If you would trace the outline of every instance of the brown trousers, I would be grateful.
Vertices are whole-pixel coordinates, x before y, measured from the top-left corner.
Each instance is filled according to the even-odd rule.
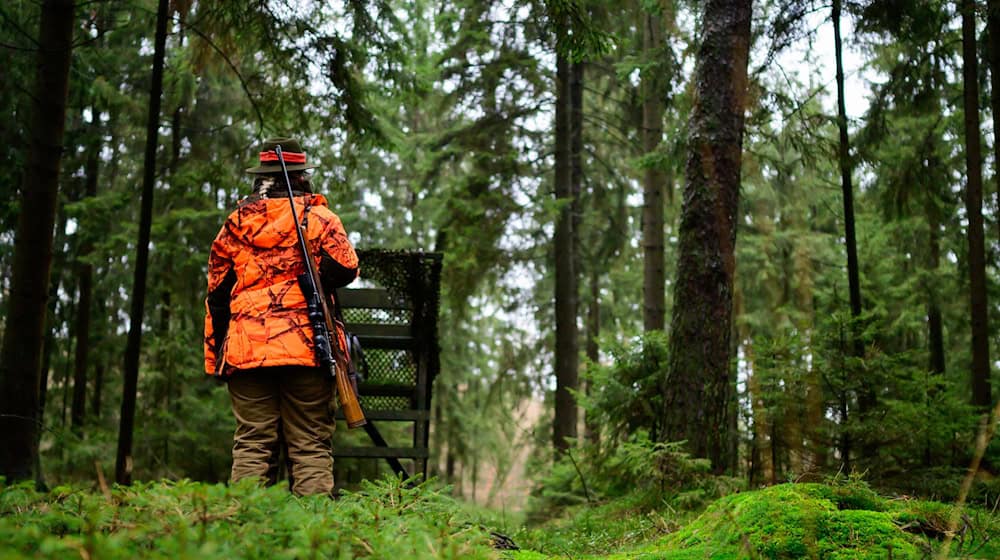
[[[277,465],[281,436],[287,446],[292,492],[299,495],[332,494],[334,484],[332,468],[332,435],[335,425],[334,414],[333,382],[327,374],[318,368],[300,367],[273,367],[235,372],[229,380],[228,385],[237,426],[234,436],[233,459],[231,478],[233,482],[246,478],[255,478],[272,483]]]

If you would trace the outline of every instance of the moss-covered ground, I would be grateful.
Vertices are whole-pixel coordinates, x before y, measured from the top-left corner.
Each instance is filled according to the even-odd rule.
[[[630,515],[612,504],[596,509],[588,508],[546,527],[524,532],[521,538],[531,548],[511,556],[518,560],[536,560],[546,558],[662,559],[704,559],[721,560],[748,558],[784,559],[807,558],[839,560],[932,558],[939,556],[955,508],[949,504],[905,498],[890,499],[879,496],[862,483],[836,484],[785,484],[756,491],[733,494],[716,501],[699,515],[681,512],[660,512]],[[948,557],[1000,559],[1000,517],[975,508],[960,511]]]
[[[538,527],[514,530],[487,512],[477,512],[426,485],[411,488],[387,479],[333,501],[323,498],[295,498],[282,487],[264,489],[242,483],[231,487],[187,482],[162,482],[101,490],[61,487],[41,494],[27,485],[0,487],[0,558],[269,558],[386,558],[396,560],[415,558],[502,558],[530,560],[553,558],[725,559],[746,558],[895,559],[935,557],[955,511],[951,505],[910,499],[891,499],[878,496],[862,484],[789,484],[726,496],[699,513],[670,510],[636,513],[627,500],[579,507]],[[961,513],[949,556],[965,558],[1000,558],[1000,517],[972,508]],[[491,548],[490,528],[506,532],[523,549],[514,553]]]

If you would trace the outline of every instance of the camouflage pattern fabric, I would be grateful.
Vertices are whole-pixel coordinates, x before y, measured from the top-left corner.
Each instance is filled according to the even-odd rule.
[[[213,293],[230,273],[235,271],[235,281],[230,294],[230,315],[227,334],[220,348],[216,348],[215,334],[208,303],[204,330],[205,372],[210,375],[231,373],[236,370],[276,366],[316,366],[310,325],[307,317],[304,297],[297,283],[297,276],[305,271],[288,199],[251,197],[229,216],[212,245],[208,268],[208,292]],[[296,212],[301,218],[308,213],[307,238],[311,253],[318,266],[323,252],[346,269],[358,269],[358,258],[338,216],[329,209],[325,197],[317,194],[303,194],[294,198]]]

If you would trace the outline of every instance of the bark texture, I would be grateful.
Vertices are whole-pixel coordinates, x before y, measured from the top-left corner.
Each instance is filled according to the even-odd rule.
[[[747,69],[750,38],[751,0],[708,0],[705,4],[695,81],[696,99],[688,126],[690,134],[682,212],[679,230],[678,261],[671,326],[669,371],[663,389],[664,398],[665,440],[685,440],[693,455],[710,459],[716,472],[725,471],[733,462],[728,451],[732,390],[730,361],[736,230],[747,85]]]
[[[965,196],[966,209],[969,224],[967,234],[969,253],[970,310],[972,333],[971,404],[985,409],[991,405],[991,398],[988,328],[988,302],[986,288],[984,228],[982,209],[982,159],[980,135],[978,68],[976,41],[975,0],[962,0],[963,74],[965,139],[966,145],[967,186]]]
[[[30,135],[21,190],[21,205],[16,234],[6,330],[0,355],[0,434],[0,474],[12,481],[32,478],[37,464],[38,446],[40,369],[53,245],[53,235],[65,123],[65,116],[74,19],[74,3],[70,0],[46,0],[42,3]]]
[[[125,354],[123,392],[116,463],[116,481],[120,484],[130,484],[132,472],[132,446],[139,362],[146,287],[145,282],[147,274],[157,147],[158,141],[158,124],[160,116],[168,1],[159,0],[157,14],[155,45],[149,103],[139,234],[130,316],[130,326]]]

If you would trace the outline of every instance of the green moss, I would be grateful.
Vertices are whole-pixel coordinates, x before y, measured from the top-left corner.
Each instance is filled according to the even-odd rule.
[[[816,548],[821,558],[839,559],[856,558],[882,558],[890,556],[903,558],[920,557],[919,551],[909,536],[903,533],[892,521],[890,516],[881,512],[858,510],[845,510],[829,517],[819,528]]]
[[[521,550],[509,553],[504,557],[513,560],[545,560],[551,557],[538,552],[527,550]]]
[[[891,547],[893,558],[918,558],[920,554],[911,537],[897,528],[890,513],[875,510],[884,508],[884,501],[866,488],[834,487],[817,484],[786,484],[758,491],[731,496],[718,501],[700,517],[663,543],[668,547],[672,547],[700,557],[722,558],[760,557],[773,559],[800,558],[887,558]]]

